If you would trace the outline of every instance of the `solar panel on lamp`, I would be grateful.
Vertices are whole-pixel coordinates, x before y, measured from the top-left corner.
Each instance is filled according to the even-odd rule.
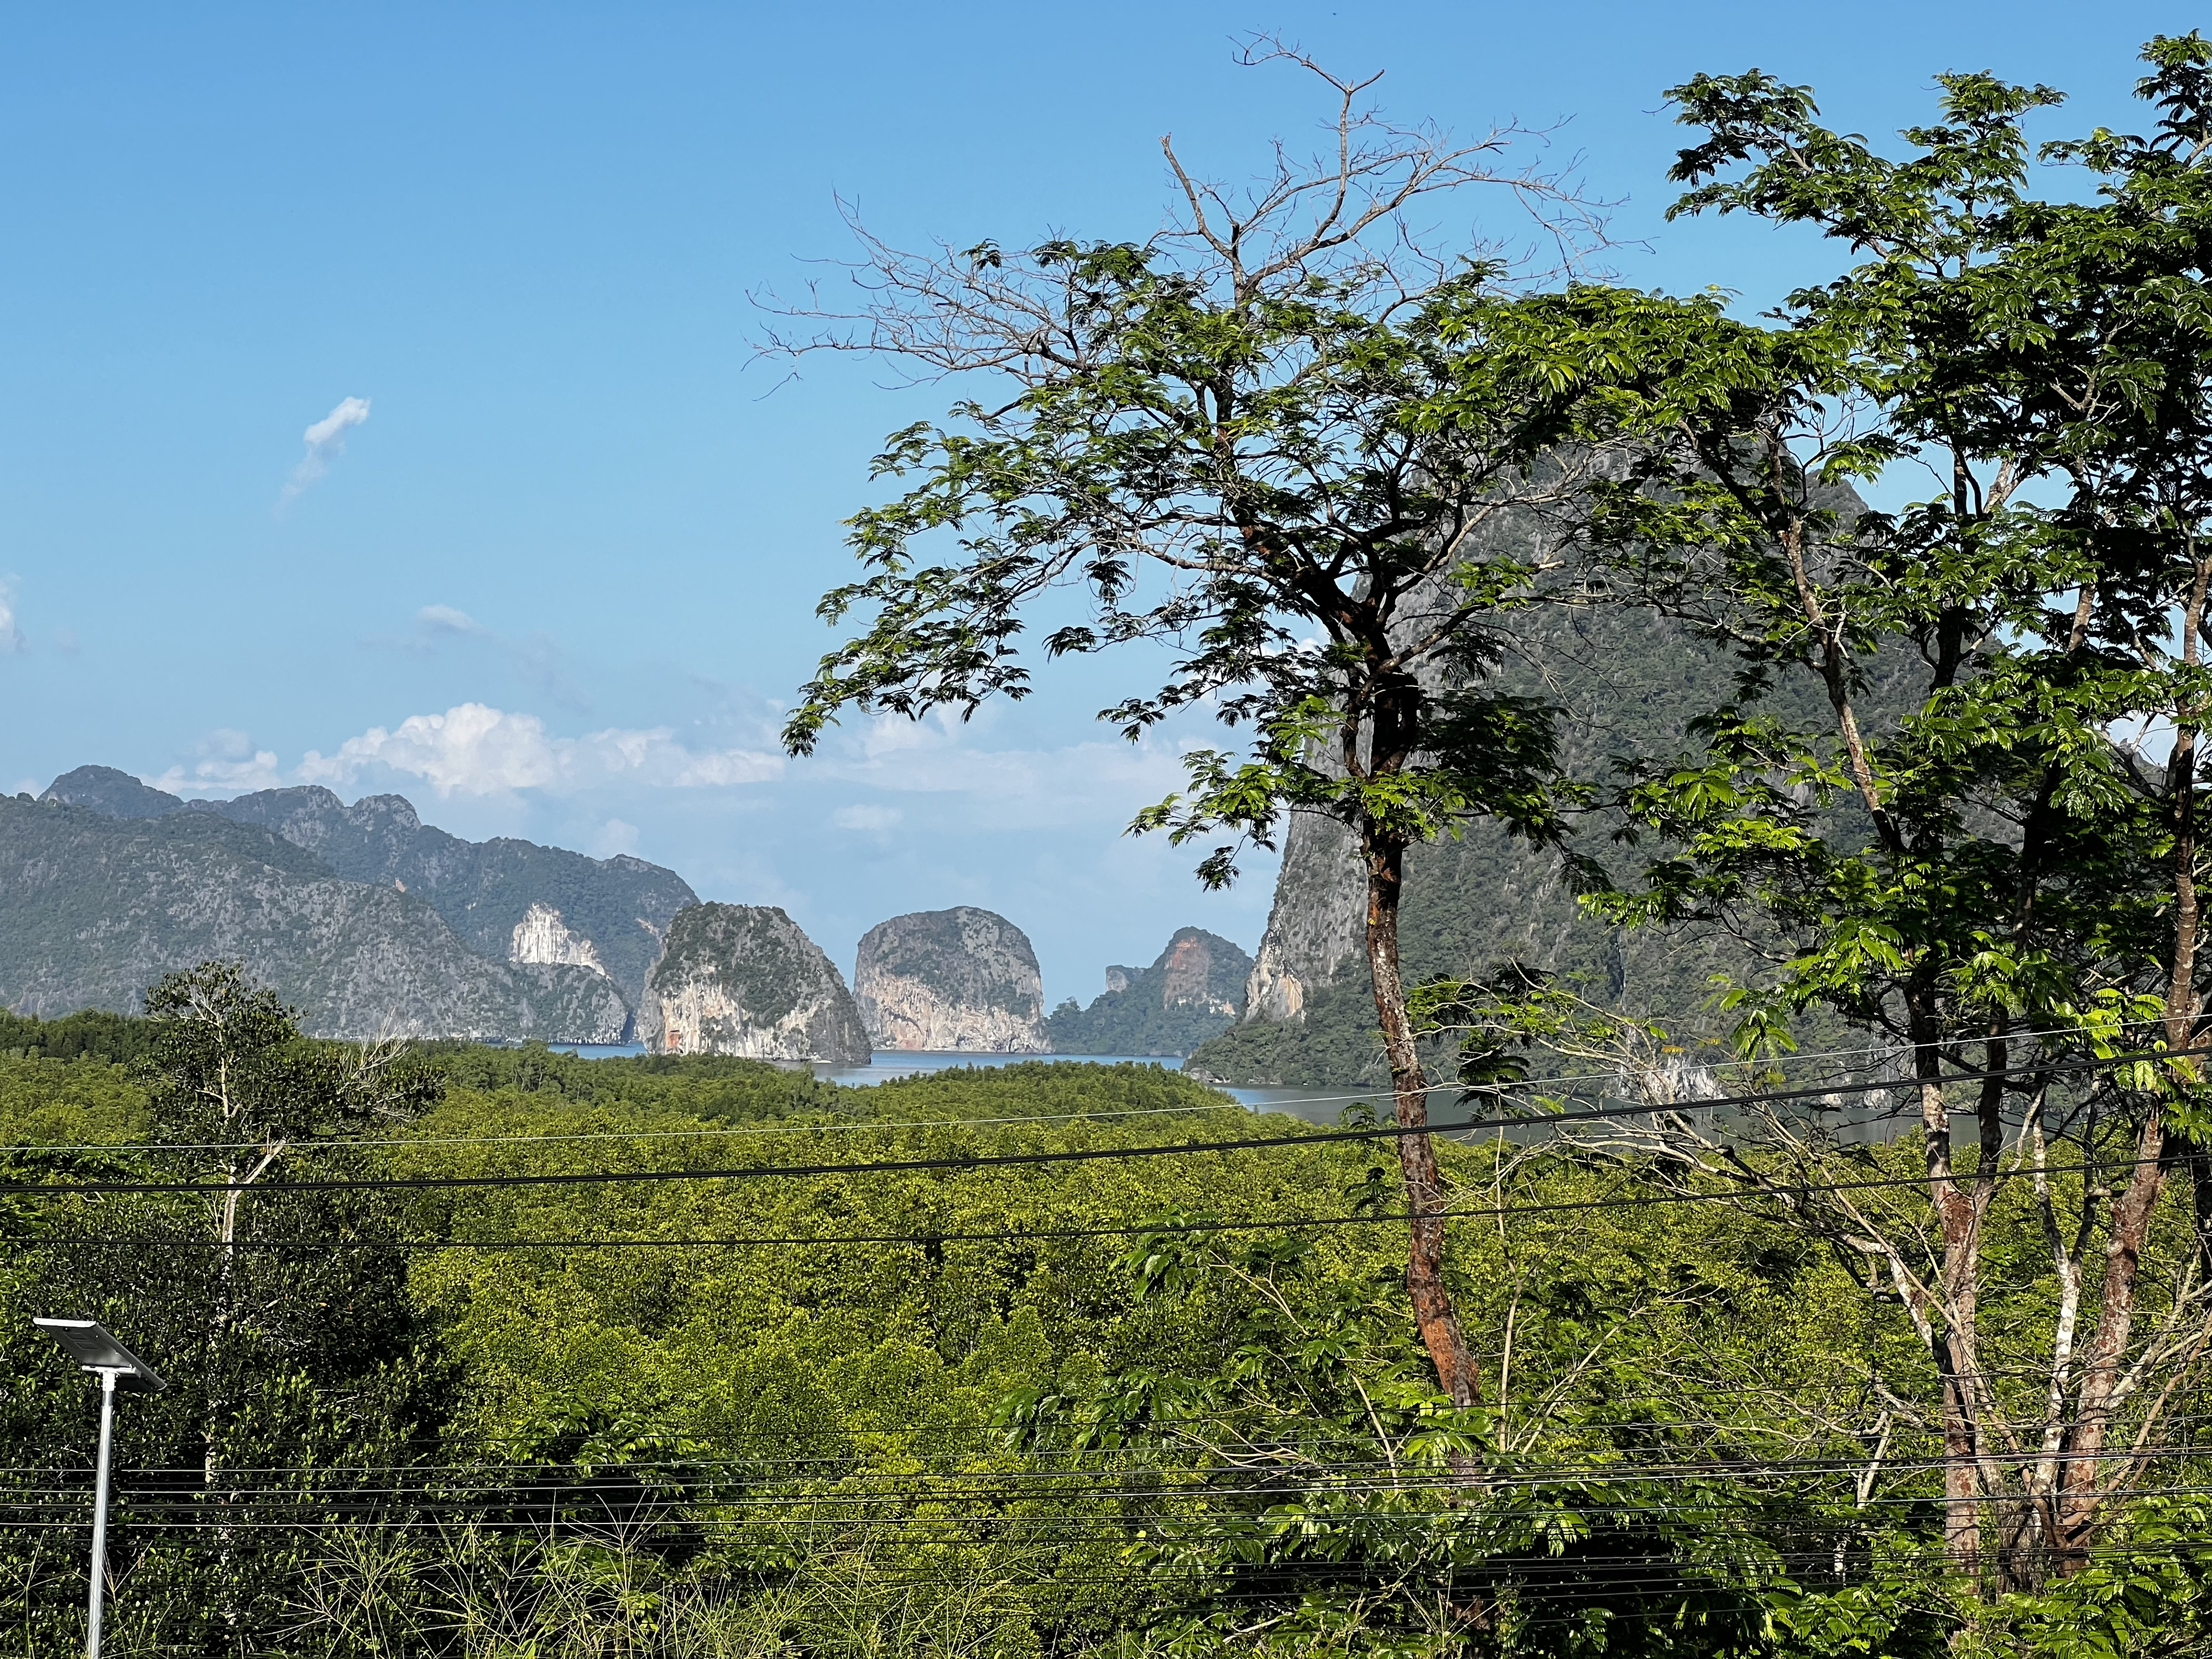
[[[37,1317],[31,1322],[48,1334],[86,1370],[117,1372],[118,1384],[151,1393],[167,1387],[164,1380],[96,1321]]]

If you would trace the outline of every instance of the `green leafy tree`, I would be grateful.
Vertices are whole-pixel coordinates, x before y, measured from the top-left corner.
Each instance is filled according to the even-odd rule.
[[[1942,76],[1942,112],[1895,161],[1821,125],[1809,92],[1761,74],[1696,79],[1673,94],[1705,140],[1681,153],[1680,212],[1743,212],[1816,228],[1862,257],[1843,276],[1792,295],[1768,326],[1735,320],[1717,303],[1584,289],[1559,296],[1553,359],[1593,392],[1589,434],[1638,456],[1627,477],[1601,482],[1594,511],[1624,591],[1692,618],[1740,653],[1740,684],[1700,721],[1706,760],[1647,774],[1626,796],[1635,830],[1662,849],[1638,885],[1599,900],[1618,920],[1735,928],[1778,954],[1772,977],[1730,990],[1747,1054],[1787,1046],[1793,1015],[1821,1006],[1891,1036],[1906,1068],[1925,1184],[1918,1206],[1822,1190],[1873,1155],[1769,1114],[1750,1159],[1691,1114],[1656,1115],[1642,1144],[1686,1179],[1739,1192],[1862,1262],[1869,1296],[1895,1299],[1923,1349],[1944,1449],[1950,1555],[2013,1586],[2085,1567],[2118,1492],[2137,1484],[2212,1335],[2198,1050],[2206,1037],[2199,873],[2208,580],[2206,434],[2212,429],[2210,46],[2196,35],[2153,41],[2141,94],[2159,116],[2149,138],[2100,132],[2045,154],[2088,164],[2100,185],[2094,202],[2045,202],[2031,193],[2026,120],[2058,94],[1975,74]],[[1844,485],[1913,466],[1932,472],[1939,492],[1892,514],[1859,512]],[[1798,673],[1822,688],[1828,718],[1814,726],[1779,720],[1763,694]],[[2008,1194],[2020,1192],[2036,1247],[2000,1252]],[[2160,1062],[2079,1070],[2145,1042],[2166,1053]],[[1868,719],[1875,686],[1911,712],[1893,723]],[[2177,1170],[2195,1181],[2193,1217],[2167,1201]]]
[[[164,977],[148,994],[143,1148],[126,1141],[95,1153],[58,1153],[52,1174],[158,1189],[56,1198],[38,1206],[8,1278],[6,1301],[16,1310],[102,1318],[171,1382],[164,1394],[130,1400],[118,1413],[117,1528],[112,1537],[115,1642],[179,1653],[264,1650],[288,1625],[288,1601],[315,1556],[301,1523],[327,1518],[338,1499],[287,1496],[289,1472],[325,1465],[393,1466],[417,1457],[441,1425],[446,1385],[407,1294],[405,1252],[389,1244],[397,1220],[380,1195],[296,1190],[287,1178],[373,1174],[362,1152],[342,1143],[409,1117],[437,1097],[436,1078],[385,1049],[303,1040],[289,1010],[234,963],[214,963]],[[7,1399],[7,1433],[26,1462],[77,1469],[88,1449],[82,1380],[29,1346],[16,1358],[27,1382]],[[33,1620],[58,1650],[82,1605],[82,1583],[49,1574]],[[11,1321],[9,1349],[28,1340]]]
[[[1431,246],[1419,225],[1456,193],[1483,186],[1518,196],[1547,237],[1585,234],[1592,223],[1559,179],[1504,163],[1508,130],[1467,143],[1389,125],[1361,106],[1368,85],[1323,76],[1338,103],[1328,155],[1305,165],[1279,147],[1277,169],[1245,193],[1204,184],[1163,143],[1182,198],[1170,227],[1140,241],[1067,240],[912,256],[867,239],[858,274],[869,301],[854,317],[802,312],[830,331],[779,344],[786,350],[864,349],[978,386],[945,426],[925,422],[893,435],[877,471],[910,481],[902,494],[849,521],[865,576],[824,598],[822,615],[866,624],[824,659],[783,735],[802,754],[845,709],[921,717],[1030,690],[1021,635],[1042,618],[1046,657],[1149,646],[1170,662],[1164,683],[1103,711],[1133,741],[1181,709],[1206,707],[1253,735],[1243,756],[1205,748],[1188,755],[1191,788],[1141,813],[1133,827],[1186,841],[1224,836],[1199,866],[1208,884],[1230,882],[1241,841],[1267,844],[1289,811],[1324,812],[1352,828],[1367,877],[1366,954],[1393,1084],[1411,1229],[1407,1289],[1437,1375],[1455,1400],[1475,1398],[1476,1368],[1442,1278],[1445,1198],[1427,1134],[1426,1083],[1405,1009],[1397,934],[1406,849],[1489,815],[1540,841],[1560,833],[1548,706],[1487,683],[1510,613],[1540,599],[1558,571],[1544,515],[1571,501],[1593,459],[1559,459],[1572,399],[1541,367],[1498,349],[1523,325],[1497,249]]]

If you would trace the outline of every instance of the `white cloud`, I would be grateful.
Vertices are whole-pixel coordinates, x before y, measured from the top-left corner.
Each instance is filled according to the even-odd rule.
[[[1174,748],[1160,738],[1133,745],[1117,739],[1095,740],[1050,749],[986,749],[968,746],[975,728],[948,714],[916,721],[884,714],[815,763],[823,772],[847,781],[896,794],[972,795],[988,802],[992,823],[1001,828],[1035,829],[1108,820],[1124,825],[1138,808],[1186,787],[1187,776]]]
[[[550,735],[538,717],[472,702],[455,706],[443,714],[410,716],[394,728],[376,727],[345,741],[329,757],[310,750],[301,763],[299,776],[311,781],[348,785],[366,771],[380,769],[423,779],[440,794],[489,795],[531,788],[561,793],[617,781],[684,787],[758,783],[779,777],[784,763],[779,755],[742,749],[696,751],[677,741],[671,728],[609,729],[571,738]]]
[[[0,580],[0,654],[11,654],[23,650],[27,643],[26,637],[18,624],[15,605],[16,579],[12,575]]]
[[[421,608],[416,614],[416,623],[431,633],[453,634],[489,637],[490,631],[466,613],[454,607],[441,604],[433,604]]]
[[[638,827],[618,817],[609,817],[592,838],[591,850],[594,855],[603,859],[620,854],[635,854],[639,842]]]
[[[898,824],[905,816],[901,809],[878,805],[854,805],[840,807],[831,813],[830,822],[834,828],[862,831],[885,831]]]
[[[241,793],[280,787],[283,781],[275,751],[255,749],[248,733],[235,729],[219,728],[206,734],[195,747],[203,757],[187,769],[184,765],[174,766],[157,778],[146,780],[155,787],[176,794]]]
[[[279,504],[287,503],[327,472],[330,461],[343,451],[345,432],[368,420],[371,408],[368,399],[349,396],[342,399],[327,416],[308,426],[303,434],[307,450],[281,492]]]

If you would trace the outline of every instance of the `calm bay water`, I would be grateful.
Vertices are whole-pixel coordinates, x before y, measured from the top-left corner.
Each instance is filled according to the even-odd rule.
[[[868,1086],[896,1079],[963,1066],[993,1066],[1031,1061],[1101,1064],[1136,1063],[1179,1071],[1184,1063],[1180,1057],[994,1054],[963,1051],[878,1051],[866,1066],[814,1066],[817,1078],[850,1086]],[[1283,1112],[1316,1123],[1335,1123],[1342,1109],[1362,1098],[1387,1111],[1388,1091],[1375,1091],[1362,1094],[1354,1090],[1284,1089],[1223,1087],[1222,1091],[1253,1110]],[[613,1045],[568,1044],[556,1047],[586,1058],[620,1057],[644,1053],[642,1044]]]

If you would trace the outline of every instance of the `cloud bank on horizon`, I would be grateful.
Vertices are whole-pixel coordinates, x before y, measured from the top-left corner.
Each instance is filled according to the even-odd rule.
[[[465,702],[439,714],[410,715],[392,729],[378,726],[345,740],[329,756],[308,750],[296,770],[301,781],[346,786],[378,769],[424,780],[439,795],[489,795],[523,790],[568,793],[609,782],[683,787],[763,782],[782,775],[781,756],[745,748],[696,750],[678,741],[672,728],[606,729],[571,738],[550,735],[538,716]]]
[[[368,398],[349,396],[343,398],[325,417],[307,426],[302,435],[307,449],[281,491],[278,506],[287,505],[313,483],[326,474],[331,461],[343,452],[345,434],[368,420],[371,407]]]
[[[199,744],[201,758],[144,780],[172,793],[219,794],[301,783],[341,787],[398,778],[419,780],[441,798],[532,793],[564,796],[609,786],[685,789],[761,785],[785,780],[790,763],[768,744],[700,747],[684,743],[672,726],[601,729],[572,736],[556,735],[538,715],[471,701],[347,737],[328,753],[310,748],[288,773],[272,750],[254,748],[246,733],[228,729],[211,732]],[[949,715],[915,722],[885,714],[805,763],[813,781],[897,794],[985,793],[1002,805],[1004,828],[1070,821],[1104,795],[1165,792],[1182,780],[1174,754],[1164,745],[1092,741],[1048,750],[979,748],[966,741],[962,724]],[[900,807],[849,801],[831,811],[824,822],[835,829],[880,833],[902,823]]]
[[[1112,738],[1042,747],[1003,740],[988,714],[969,723],[946,714],[915,723],[889,714],[837,730],[809,760],[788,761],[775,746],[773,710],[741,703],[682,728],[672,726],[564,730],[535,713],[473,700],[362,730],[284,762],[243,730],[213,730],[151,784],[177,795],[210,797],[311,783],[332,788],[347,799],[387,792],[409,795],[430,823],[473,840],[511,834],[605,857],[629,853],[678,870],[705,896],[782,905],[834,948],[890,915],[956,903],[977,903],[1015,919],[1052,967],[1053,994],[1090,994],[1098,963],[1127,959],[1191,920],[1256,942],[1270,883],[1258,865],[1255,886],[1233,896],[1201,894],[1190,881],[1188,858],[1155,836],[1132,841],[1121,833],[1135,810],[1184,782],[1178,744],[1157,735],[1135,746]],[[449,606],[452,616],[419,620],[466,633],[474,619]]]

